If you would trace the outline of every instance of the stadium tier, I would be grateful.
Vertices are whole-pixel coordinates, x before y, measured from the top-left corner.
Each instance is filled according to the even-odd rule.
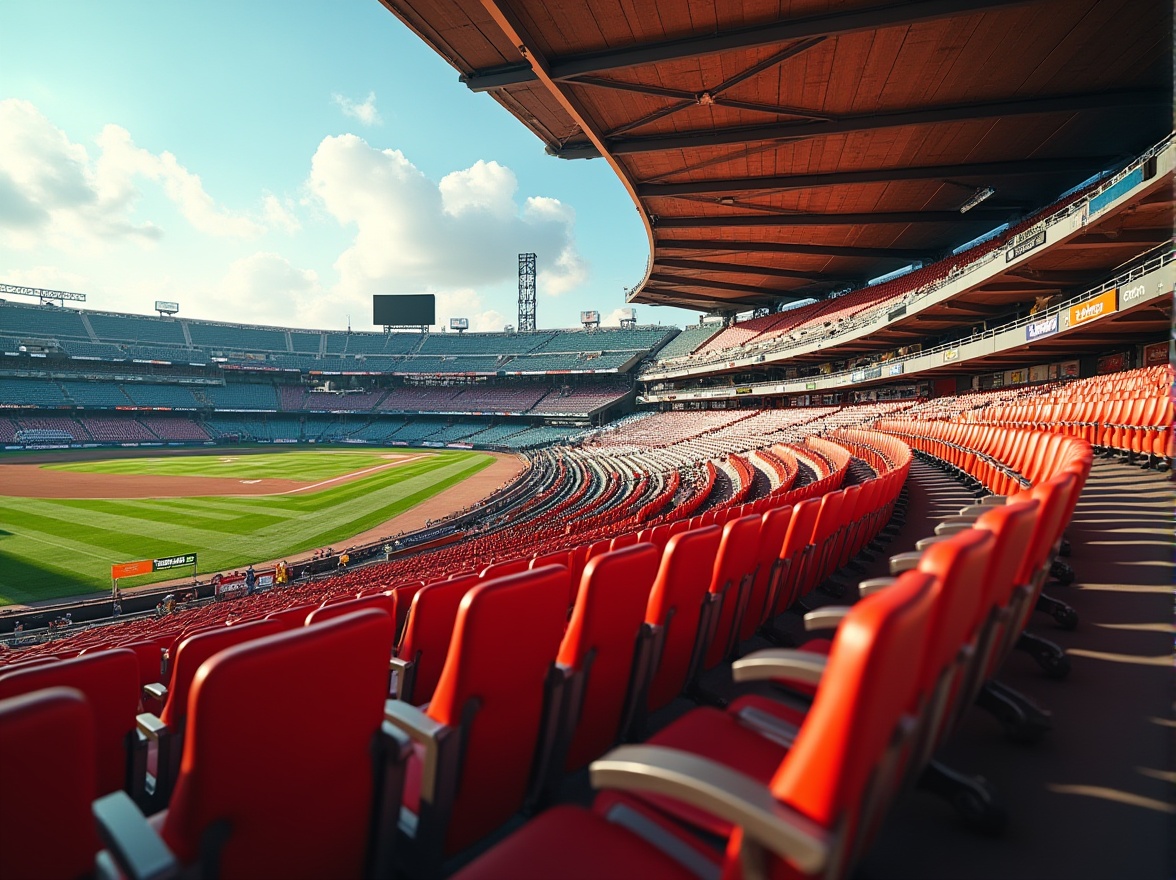
[[[81,690],[80,713],[124,699],[163,671],[166,688],[149,685],[142,698],[159,719],[152,772],[124,773],[135,752],[121,734],[136,724],[134,712],[100,716],[112,729],[109,748],[79,747],[109,804],[130,799],[146,810],[181,807],[200,763],[175,757],[214,698],[206,684],[189,690],[201,662],[210,682],[230,656],[277,662],[288,675],[295,647],[318,669],[339,635],[349,641],[348,677],[395,729],[426,744],[443,742],[439,730],[465,744],[465,761],[434,744],[439,773],[430,795],[447,808],[440,815],[398,787],[385,789],[380,809],[409,810],[418,818],[417,835],[400,834],[402,865],[438,867],[486,837],[535,796],[555,797],[562,779],[596,760],[596,767],[671,760],[664,747],[684,750],[672,766],[682,787],[635,790],[629,809],[690,832],[725,835],[736,825],[691,788],[691,777],[735,770],[763,785],[801,749],[833,749],[832,724],[872,725],[877,753],[855,747],[854,758],[876,763],[896,741],[904,744],[889,788],[847,798],[835,815],[890,808],[903,780],[932,774],[942,795],[991,797],[984,783],[947,773],[932,758],[973,700],[999,693],[1002,724],[1025,737],[1044,723],[1027,708],[1011,719],[1006,708],[1022,698],[993,680],[1020,648],[1056,677],[1069,667],[1065,652],[1027,631],[1060,603],[1040,592],[1050,572],[1060,572],[1057,548],[1094,461],[1082,426],[1048,420],[1055,410],[1037,408],[1032,429],[996,425],[1005,412],[966,397],[943,401],[943,411],[978,415],[929,422],[887,405],[714,415],[702,432],[670,413],[632,420],[587,457],[575,450],[538,450],[521,480],[529,490],[459,544],[225,602],[80,632],[0,653],[0,716],[59,698],[45,687],[65,685]],[[940,522],[939,537],[890,560],[890,578],[863,581],[858,604],[808,613],[809,629],[834,629],[834,639],[808,643],[794,657],[773,650],[738,658],[741,646],[803,612],[849,562],[864,566],[873,548],[898,534],[908,475],[928,473],[911,451],[981,493]],[[566,804],[545,811],[465,868],[467,876],[506,876],[541,857],[543,840],[578,841],[602,833],[594,812]],[[462,724],[442,713],[475,672],[453,655],[494,666],[497,647],[477,655],[482,639],[512,641],[512,657],[534,656],[535,675],[507,677],[510,711],[500,718],[485,683],[478,686],[485,708]],[[669,710],[682,692],[696,692],[712,671],[730,666],[741,682],[783,677],[814,701],[806,717],[768,691],[747,691],[725,709]],[[760,439],[747,455],[694,456],[660,475],[634,466],[633,448],[653,453],[687,447],[703,435]],[[1112,382],[1087,380],[1005,401],[1027,412],[1027,401],[1108,400]],[[1124,399],[1162,400],[1167,370],[1141,370],[1118,377]],[[384,646],[365,659],[353,647],[363,628],[385,628]],[[404,425],[401,436],[456,438],[464,427]],[[420,753],[407,748],[380,753],[412,778]],[[494,729],[510,732],[510,745],[484,754],[479,745]],[[658,645],[648,636],[673,618],[672,636]],[[336,755],[372,755],[360,737]],[[542,686],[559,657],[564,677]],[[621,739],[645,743],[609,751]],[[91,857],[94,845],[69,839]],[[790,750],[778,737],[791,729]]]
[[[0,302],[1,601],[34,573],[69,591],[79,565],[143,574],[114,590],[0,613],[0,877],[290,877],[842,880],[852,877],[1171,877],[1171,637],[1174,282],[1170,11],[1149,3],[1049,2],[690,4],[384,0],[413,33],[563,158],[604,157],[636,207],[650,259],[625,301],[688,310],[698,325],[475,333],[341,332]],[[233,492],[158,498],[105,496],[128,458],[165,472],[189,457],[214,468]],[[54,498],[42,463],[67,462],[69,485],[104,472],[92,497]],[[259,486],[283,462],[307,479]],[[12,474],[46,490],[8,497]],[[98,518],[119,523],[100,546]],[[318,507],[319,493],[357,506]],[[183,520],[193,546],[173,546]]]

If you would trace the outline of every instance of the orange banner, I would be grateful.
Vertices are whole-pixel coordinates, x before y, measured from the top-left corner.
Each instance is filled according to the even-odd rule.
[[[111,575],[112,579],[116,579],[138,575],[147,574],[153,572],[153,565],[152,560],[142,560],[131,562],[111,565]]]
[[[1069,314],[1069,325],[1073,327],[1099,318],[1107,314],[1117,311],[1117,289],[1112,289],[1101,294],[1093,299],[1071,307]]]

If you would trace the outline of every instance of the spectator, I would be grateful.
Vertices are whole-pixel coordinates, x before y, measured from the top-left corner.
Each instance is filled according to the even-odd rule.
[[[117,617],[121,615],[122,611],[122,607],[120,602],[116,599],[113,604],[112,611],[112,616]]]
[[[392,555],[394,551],[394,549],[391,543],[386,543],[383,548],[384,555],[386,561],[390,561]]]
[[[340,556],[338,564],[338,568],[343,569],[347,568],[350,558],[349,553],[345,551]]]
[[[248,596],[253,594],[256,583],[256,574],[251,564],[246,570],[245,577],[246,595]]]

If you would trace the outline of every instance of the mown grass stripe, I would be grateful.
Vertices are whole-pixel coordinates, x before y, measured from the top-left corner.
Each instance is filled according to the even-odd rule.
[[[223,496],[204,498],[113,500],[109,499],[36,499],[0,497],[0,604],[108,589],[110,562],[197,551],[202,572],[236,567],[325,545],[343,546],[349,538],[387,520],[491,464],[492,457],[479,453],[447,451],[312,492],[278,496]]]

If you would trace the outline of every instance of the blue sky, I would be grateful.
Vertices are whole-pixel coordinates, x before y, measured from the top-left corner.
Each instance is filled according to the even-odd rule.
[[[462,315],[480,330],[515,323],[517,251],[539,253],[539,326],[575,326],[582,308],[607,315],[624,305],[622,289],[641,280],[648,252],[636,210],[604,161],[560,161],[545,155],[541,143],[489,96],[469,93],[450,68],[375,0],[305,3],[212,0],[199,4],[156,2],[53,3],[3,0],[0,11],[0,281],[85,291],[90,308],[149,313],[155,299],[176,299],[187,316],[328,328],[369,326],[371,293],[436,292],[439,319]],[[690,322],[694,313],[638,306],[641,322]]]

